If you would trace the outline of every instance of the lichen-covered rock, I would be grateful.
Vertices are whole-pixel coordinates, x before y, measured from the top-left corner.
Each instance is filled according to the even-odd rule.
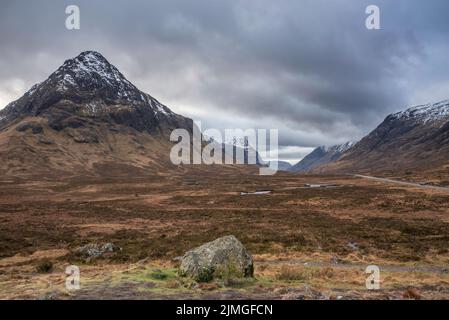
[[[252,257],[246,250],[240,241],[233,235],[220,238],[189,251],[182,257],[180,269],[180,275],[193,278],[196,282],[206,282],[216,278],[245,277],[252,277],[254,268]]]
[[[103,252],[110,252],[119,251],[122,249],[118,247],[112,243],[107,243],[103,245],[102,248],[101,248]]]
[[[102,253],[98,244],[88,244],[84,246],[79,248],[78,251],[80,254],[86,257],[90,258],[95,257],[93,258],[101,256]]]
[[[95,243],[91,243],[79,248],[78,251],[80,254],[88,258],[97,258],[101,256],[106,253],[111,252],[119,251],[123,250],[119,247],[111,243],[107,243],[103,245],[100,245]]]

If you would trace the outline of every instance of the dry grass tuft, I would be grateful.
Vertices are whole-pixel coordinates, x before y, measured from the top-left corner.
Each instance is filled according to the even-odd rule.
[[[414,288],[409,288],[404,292],[403,297],[404,299],[408,299],[421,300],[422,297],[418,289]]]

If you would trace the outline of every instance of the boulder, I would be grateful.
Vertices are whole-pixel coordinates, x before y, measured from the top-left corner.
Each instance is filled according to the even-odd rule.
[[[118,247],[111,243],[107,243],[103,245],[100,245],[95,243],[91,243],[79,248],[78,251],[80,254],[88,258],[96,258],[100,257],[104,254],[110,252],[120,251],[123,250],[119,247]]]
[[[190,277],[199,282],[208,282],[215,278],[232,278],[252,277],[254,268],[252,257],[246,250],[240,241],[234,236],[231,235],[220,238],[189,251],[185,253],[181,260],[180,271],[180,275]]]
[[[58,291],[51,291],[44,294],[37,298],[37,300],[59,300],[62,298],[63,294],[62,292]]]

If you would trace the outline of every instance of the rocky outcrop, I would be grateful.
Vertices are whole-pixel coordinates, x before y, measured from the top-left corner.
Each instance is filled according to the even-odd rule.
[[[32,122],[28,122],[24,121],[17,126],[16,129],[19,132],[23,132],[29,130],[34,134],[38,134],[42,132],[43,131],[43,127],[40,124]]]
[[[234,236],[231,235],[220,238],[189,251],[181,258],[180,275],[193,278],[196,282],[208,282],[215,278],[244,277],[252,277],[254,268],[252,258],[240,241]]]
[[[98,258],[102,256],[107,253],[111,253],[123,250],[121,248],[111,243],[107,243],[103,245],[102,245],[95,243],[91,243],[79,248],[78,251],[79,254],[86,258]]]

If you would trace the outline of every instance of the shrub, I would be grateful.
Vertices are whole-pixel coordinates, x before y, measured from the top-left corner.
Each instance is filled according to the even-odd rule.
[[[304,281],[309,280],[313,278],[326,278],[326,279],[334,277],[334,269],[330,268],[315,269],[309,268],[305,268],[288,266],[284,266],[281,267],[276,276],[277,280],[292,281]]]
[[[315,277],[324,278],[332,278],[334,275],[334,269],[329,267],[325,267],[327,268],[320,269],[313,273],[314,278]]]
[[[165,280],[167,277],[167,275],[160,270],[154,270],[150,275],[151,278],[157,280]]]
[[[170,280],[176,277],[176,270],[172,269],[166,269],[160,270],[162,269],[154,269],[149,275],[150,278],[154,280]]]
[[[308,280],[310,277],[310,273],[306,272],[307,271],[302,269],[289,266],[285,266],[285,265],[280,268],[280,269],[276,276],[277,280],[292,281],[298,280],[301,281]]]
[[[47,260],[43,260],[36,266],[36,270],[40,273],[49,273],[53,271],[53,264],[51,261]]]

